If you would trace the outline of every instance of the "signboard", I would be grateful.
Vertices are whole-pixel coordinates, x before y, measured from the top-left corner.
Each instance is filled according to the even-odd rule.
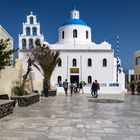
[[[79,68],[70,68],[70,73],[79,73]]]

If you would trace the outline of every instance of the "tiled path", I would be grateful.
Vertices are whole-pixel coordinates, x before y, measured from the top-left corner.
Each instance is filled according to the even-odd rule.
[[[40,102],[26,108],[20,108],[16,107],[13,114],[0,120],[0,140],[140,140],[140,96],[136,95],[132,96],[133,95],[125,95],[125,103],[100,103],[90,102],[87,100],[91,99],[90,95],[84,94],[74,95],[73,97],[67,96],[62,94],[55,97],[50,97],[40,101]]]

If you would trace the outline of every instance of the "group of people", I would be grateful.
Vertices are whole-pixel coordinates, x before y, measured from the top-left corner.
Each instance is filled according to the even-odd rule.
[[[74,93],[80,92],[79,93],[82,91],[82,93],[84,93],[83,90],[83,84],[85,84],[81,81],[79,84],[79,92],[78,90],[78,86],[76,82],[75,83],[71,83],[70,88],[71,97],[73,94]],[[64,83],[63,81],[63,86],[66,96],[68,95],[69,84],[68,83],[67,79],[65,79]]]
[[[135,90],[137,90],[139,96],[140,94],[140,83],[139,81],[136,85],[134,81],[135,80],[131,80],[130,84],[131,94],[134,95],[135,94]]]
[[[83,90],[84,82],[81,81],[79,84],[79,86],[78,86],[76,82],[71,84],[70,87],[70,92],[72,97],[73,94],[74,93],[78,92],[78,87],[79,87],[79,94],[80,92],[84,93]],[[97,98],[98,96],[98,91],[100,88],[99,84],[96,79],[95,82],[92,83],[91,90],[92,97]],[[63,86],[66,96],[68,95],[69,84],[68,83],[67,79],[65,79],[64,83],[63,81]]]

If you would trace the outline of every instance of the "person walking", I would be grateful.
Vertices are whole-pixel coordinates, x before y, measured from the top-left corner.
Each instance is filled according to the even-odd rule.
[[[83,90],[83,83],[82,80],[79,84],[79,94],[81,90],[83,94],[84,93]]]
[[[93,82],[91,87],[91,91],[92,97],[95,95],[95,83]]]
[[[96,79],[95,82],[92,83],[91,90],[92,98],[94,95],[94,98],[97,98],[98,96],[98,90],[100,89],[99,84]]]
[[[134,80],[131,80],[130,84],[131,94],[134,95],[135,89],[135,85]]]
[[[66,78],[64,82],[63,81],[63,86],[66,96],[68,95],[67,90],[68,92],[68,83]]]
[[[137,90],[139,96],[140,94],[140,82],[138,82],[137,86]]]
[[[70,90],[71,96],[72,96],[74,92],[74,86],[72,82],[70,86]]]

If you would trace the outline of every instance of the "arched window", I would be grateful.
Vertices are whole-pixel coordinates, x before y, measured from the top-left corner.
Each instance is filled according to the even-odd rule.
[[[37,38],[36,41],[35,41],[36,48],[39,48],[39,46],[37,45],[36,44],[39,44],[41,43],[39,38]]]
[[[88,39],[88,31],[86,31],[86,39]]]
[[[30,35],[30,27],[26,27],[26,34],[27,36]]]
[[[62,77],[60,76],[59,75],[57,79],[58,83],[61,83],[62,81]]]
[[[73,59],[73,67],[76,67],[77,66],[77,62],[76,59]]]
[[[60,59],[59,63],[58,61],[58,66],[61,67],[62,65],[62,60]]]
[[[22,49],[26,49],[26,39],[24,39],[26,38],[22,39]]]
[[[30,24],[33,24],[33,17],[30,17]]]
[[[37,34],[37,28],[35,27],[33,27],[32,30],[34,36],[38,35]]]
[[[103,67],[107,67],[107,59],[104,58],[103,61]]]
[[[88,76],[88,84],[91,84],[92,82],[92,77],[90,76]]]
[[[92,61],[89,57],[88,62],[88,66],[92,66]]]
[[[77,30],[75,28],[73,31],[73,38],[77,38]]]
[[[62,31],[62,39],[64,39],[65,33],[66,32]]]
[[[33,49],[33,39],[31,37],[29,40],[29,49]]]

